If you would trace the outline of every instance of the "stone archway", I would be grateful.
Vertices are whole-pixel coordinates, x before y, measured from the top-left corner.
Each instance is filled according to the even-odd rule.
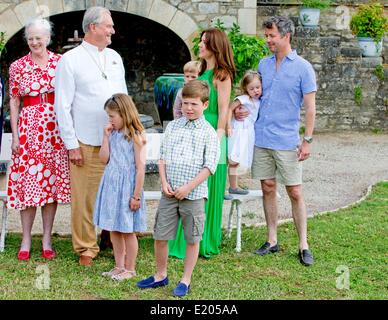
[[[150,115],[157,121],[158,117],[153,104],[153,86],[156,78],[166,72],[180,73],[185,62],[191,59],[193,53],[189,50],[192,46],[191,39],[196,35],[197,27],[190,18],[175,8],[160,0],[148,1],[115,1],[121,4],[109,5],[112,1],[105,0],[106,5],[111,11],[116,27],[116,32],[111,47],[116,50],[122,55],[126,70],[126,78],[129,92],[133,97],[140,112]],[[7,80],[9,64],[18,58],[28,53],[28,48],[23,39],[23,25],[32,18],[40,15],[49,17],[54,25],[54,35],[50,50],[62,53],[61,48],[73,34],[74,30],[78,30],[81,36],[81,22],[85,8],[84,1],[73,1],[71,6],[64,4],[71,2],[66,0],[54,1],[31,0],[23,2],[13,8],[6,9],[0,16],[0,30],[5,30],[7,39],[6,51],[1,58],[1,71]],[[99,4],[102,1],[87,1],[90,5]],[[5,103],[8,110],[8,96]],[[44,2],[47,7],[40,7]],[[176,27],[180,22],[181,28]]]
[[[125,12],[152,20],[166,27],[171,30],[186,43],[187,47],[191,50],[191,41],[195,36],[199,27],[190,16],[164,1],[160,0],[123,0],[119,1],[105,0],[90,0],[82,1],[60,0],[27,0],[15,6],[11,5],[0,14],[0,30],[6,32],[6,41],[14,35],[31,19],[38,16],[46,17],[74,11],[82,11],[91,6],[98,5],[103,5],[113,11]]]

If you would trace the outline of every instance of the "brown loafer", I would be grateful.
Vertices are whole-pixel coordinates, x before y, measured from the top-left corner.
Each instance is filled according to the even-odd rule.
[[[88,267],[92,266],[92,257],[84,255],[81,255],[79,260],[79,264],[82,266],[88,266]]]

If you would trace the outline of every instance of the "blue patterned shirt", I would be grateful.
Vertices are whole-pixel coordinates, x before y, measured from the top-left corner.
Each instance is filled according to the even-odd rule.
[[[220,155],[220,147],[217,134],[213,127],[206,121],[204,117],[191,121],[183,117],[169,123],[165,131],[160,151],[160,159],[165,161],[167,181],[174,191],[178,188],[192,180],[198,175],[203,168],[208,168],[213,175],[216,170]],[[194,189],[187,195],[186,199],[195,200],[208,197],[208,192],[207,181],[205,181]]]
[[[300,110],[303,102],[303,98],[305,94],[317,91],[316,78],[314,70],[310,63],[301,57],[294,50],[284,57],[278,70],[276,68],[276,59],[275,55],[262,59],[259,64],[258,70],[261,75],[263,92],[258,117],[255,124],[255,145],[258,147],[276,150],[295,150],[300,141],[299,135],[300,115]]]

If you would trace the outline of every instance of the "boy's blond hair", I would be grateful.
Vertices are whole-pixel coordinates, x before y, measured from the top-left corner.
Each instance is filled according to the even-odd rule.
[[[188,72],[192,72],[198,74],[199,72],[200,66],[200,62],[198,61],[189,61],[184,65],[183,70],[184,73]]]
[[[193,80],[185,84],[182,90],[182,98],[200,98],[200,99],[203,103],[209,100],[210,89],[208,84],[206,81],[198,80]]]

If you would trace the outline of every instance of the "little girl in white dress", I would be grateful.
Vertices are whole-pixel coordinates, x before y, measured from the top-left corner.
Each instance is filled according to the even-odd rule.
[[[261,79],[259,73],[250,69],[245,74],[241,81],[241,89],[245,94],[236,97],[230,107],[230,119],[231,121],[229,126],[231,132],[228,132],[228,161],[229,165],[228,170],[230,187],[229,188],[229,194],[248,194],[249,192],[238,187],[237,173],[244,172],[251,168],[253,156],[255,135],[254,128],[254,124],[257,118],[260,104],[260,100],[259,99],[262,93]],[[233,115],[235,109],[241,106],[242,104],[250,113],[248,117],[241,121],[236,120]]]

